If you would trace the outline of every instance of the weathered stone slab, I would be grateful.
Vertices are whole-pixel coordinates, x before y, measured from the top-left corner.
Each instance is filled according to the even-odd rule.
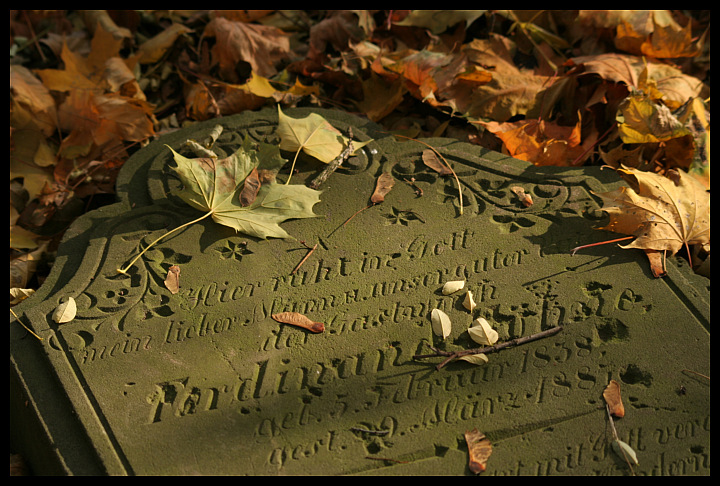
[[[621,383],[627,414],[615,423],[619,437],[637,450],[640,474],[710,474],[710,381],[693,373],[709,374],[709,281],[693,274],[682,260],[669,259],[667,278],[652,278],[644,254],[606,244],[570,257],[572,247],[618,236],[595,230],[605,219],[590,191],[608,191],[621,184],[613,172],[590,168],[539,168],[478,147],[445,139],[425,139],[448,158],[462,182],[464,214],[459,216],[457,184],[452,177],[442,178],[421,163],[421,143],[394,141],[368,122],[332,111],[320,112],[343,132],[351,125],[357,140],[376,140],[326,181],[315,218],[282,223],[295,240],[257,240],[205,219],[162,241],[125,276],[116,272],[143,244],[199,215],[174,195],[170,151],[188,138],[201,139],[216,121],[172,134],[142,150],[127,163],[118,182],[119,203],[83,216],[68,232],[51,275],[37,294],[15,310],[44,340],[33,339],[16,323],[11,324],[11,435],[36,472],[131,474],[471,474],[463,432],[477,428],[492,441],[494,450],[484,474],[627,474],[627,465],[610,450],[612,438],[601,392],[612,378]],[[447,351],[477,347],[466,332],[473,318],[484,316],[506,341],[560,325],[564,331],[551,337],[491,354],[484,367],[458,361],[436,371],[440,359],[413,360],[413,355],[428,353],[427,342]],[[225,128],[217,146],[230,154],[246,134],[257,140],[275,141],[276,114],[273,110],[220,119]],[[326,325],[324,333],[315,334],[273,321],[271,314],[294,310]],[[351,216],[368,205],[378,174],[389,170],[398,181],[382,203]],[[446,296],[439,289],[449,280],[465,280],[478,305],[472,315],[461,306],[465,290]],[[433,334],[429,314],[435,307],[446,311],[454,325],[445,342]],[[51,313],[66,296],[77,300],[77,316],[69,323],[55,324]],[[171,264],[181,268],[179,293],[172,295],[162,284]],[[300,183],[317,176],[319,166],[305,159],[291,182]],[[521,185],[535,202],[526,208],[509,188]],[[318,247],[296,272],[290,273],[309,251],[299,242]],[[289,116],[302,117],[307,111],[290,109]]]

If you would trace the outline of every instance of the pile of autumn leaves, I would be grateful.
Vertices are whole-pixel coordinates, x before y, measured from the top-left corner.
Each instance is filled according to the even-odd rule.
[[[467,141],[496,144],[493,148],[538,165],[577,166],[591,161],[661,174],[680,168],[709,188],[709,86],[678,67],[702,66],[710,51],[692,18],[677,19],[667,11],[564,11],[542,12],[502,11],[425,11],[336,11],[310,23],[304,11],[145,12],[163,19],[167,28],[147,40],[116,24],[108,17],[98,19],[88,50],[71,49],[69,40],[56,35],[42,39],[59,57],[61,68],[32,70],[11,62],[11,180],[21,178],[31,201],[21,218],[27,227],[41,227],[67,200],[99,192],[113,192],[114,177],[127,156],[127,145],[148,142],[161,128],[177,126],[175,115],[158,120],[156,113],[169,113],[168,104],[182,102],[184,119],[202,120],[272,105],[319,104],[325,99],[393,129],[401,118],[414,119],[407,102],[412,99],[465,122]],[[34,249],[38,239],[15,222],[11,203],[11,248]],[[182,81],[182,100],[160,95],[173,79]],[[489,27],[472,39],[465,34],[481,21]],[[447,123],[438,126],[433,135],[446,135]],[[249,76],[241,77],[237,67],[249,65]]]

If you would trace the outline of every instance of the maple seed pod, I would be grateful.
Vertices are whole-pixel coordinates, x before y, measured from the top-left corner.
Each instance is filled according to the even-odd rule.
[[[444,339],[451,334],[451,322],[448,316],[442,311],[438,309],[434,309],[431,314],[431,318],[433,331],[436,335],[440,336]]]
[[[486,470],[488,460],[492,452],[492,445],[489,439],[481,432],[476,428],[471,431],[466,431],[464,435],[468,447],[469,457],[468,467],[473,473],[478,474]]]
[[[288,324],[306,329],[314,333],[320,333],[324,331],[324,324],[320,322],[315,322],[304,315],[296,312],[285,312],[271,315],[272,319],[280,323]]]
[[[463,304],[463,305],[468,311],[473,312],[473,311],[476,306],[476,304],[473,298],[472,291],[468,290],[465,297]]]
[[[449,295],[463,288],[465,284],[465,281],[450,281],[445,283],[442,289],[443,295]]]

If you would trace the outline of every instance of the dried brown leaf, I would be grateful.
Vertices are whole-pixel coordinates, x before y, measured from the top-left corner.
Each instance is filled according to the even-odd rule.
[[[164,282],[165,287],[173,294],[176,294],[179,290],[180,285],[179,282],[180,271],[180,267],[176,265],[172,265],[168,270],[166,278]]]
[[[698,181],[683,171],[676,171],[676,181],[658,174],[640,171],[630,168],[622,167],[617,171],[630,186],[597,195],[603,199],[604,205],[602,209],[610,215],[610,225],[600,228],[637,237],[632,243],[621,248],[637,248],[647,250],[669,251],[672,256],[685,245],[708,244],[710,239],[710,195]]]
[[[619,383],[614,380],[610,380],[610,382],[603,392],[603,396],[609,408],[611,414],[619,418],[624,417],[625,413],[624,406],[622,402]]]
[[[246,178],[240,194],[240,202],[242,207],[246,207],[252,204],[255,200],[261,186],[258,170],[256,166]]]
[[[531,195],[527,194],[523,188],[519,186],[514,186],[510,188],[512,192],[516,194],[523,204],[527,207],[532,206],[533,202]]]
[[[315,322],[304,315],[296,312],[284,312],[277,314],[272,314],[272,319],[278,322],[303,328],[315,333],[320,333],[324,331],[324,324],[320,322]]]
[[[219,62],[221,74],[224,78],[233,82],[238,82],[238,76],[235,70],[238,62],[243,61],[248,62],[252,67],[253,72],[261,76],[268,77],[273,76],[276,72],[275,63],[287,58],[291,54],[289,35],[276,27],[232,21],[221,17],[216,17],[207,24],[203,35],[217,38],[212,50],[213,58]]]
[[[476,474],[486,471],[486,463],[492,452],[492,445],[482,432],[479,432],[476,427],[474,430],[465,432],[464,436],[468,446],[469,454],[469,467],[472,472]]]

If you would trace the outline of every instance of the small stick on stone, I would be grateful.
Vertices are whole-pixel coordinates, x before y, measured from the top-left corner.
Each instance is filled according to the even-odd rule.
[[[415,355],[412,359],[420,359],[434,357],[447,357],[443,362],[436,366],[436,369],[439,370],[449,363],[463,356],[483,353],[484,354],[495,352],[508,347],[520,345],[554,335],[563,330],[562,326],[556,326],[532,335],[518,338],[488,347],[465,350],[452,352],[439,350],[431,346],[427,346],[434,351],[434,354],[422,355]]]
[[[307,248],[309,249],[308,253],[305,256],[292,271],[291,275],[295,274],[295,273],[305,262],[316,249],[318,245],[317,243],[312,247],[307,246],[304,241],[300,242]]]
[[[413,188],[418,198],[423,196],[423,190],[415,184],[416,181],[414,177],[410,177],[412,178],[409,180],[405,178],[403,180],[409,185]]]
[[[309,188],[317,190],[320,185],[338,168],[339,168],[344,161],[347,160],[354,150],[352,138],[353,138],[352,128],[348,128],[348,143],[346,147],[339,156],[329,163],[325,168],[308,186]]]

